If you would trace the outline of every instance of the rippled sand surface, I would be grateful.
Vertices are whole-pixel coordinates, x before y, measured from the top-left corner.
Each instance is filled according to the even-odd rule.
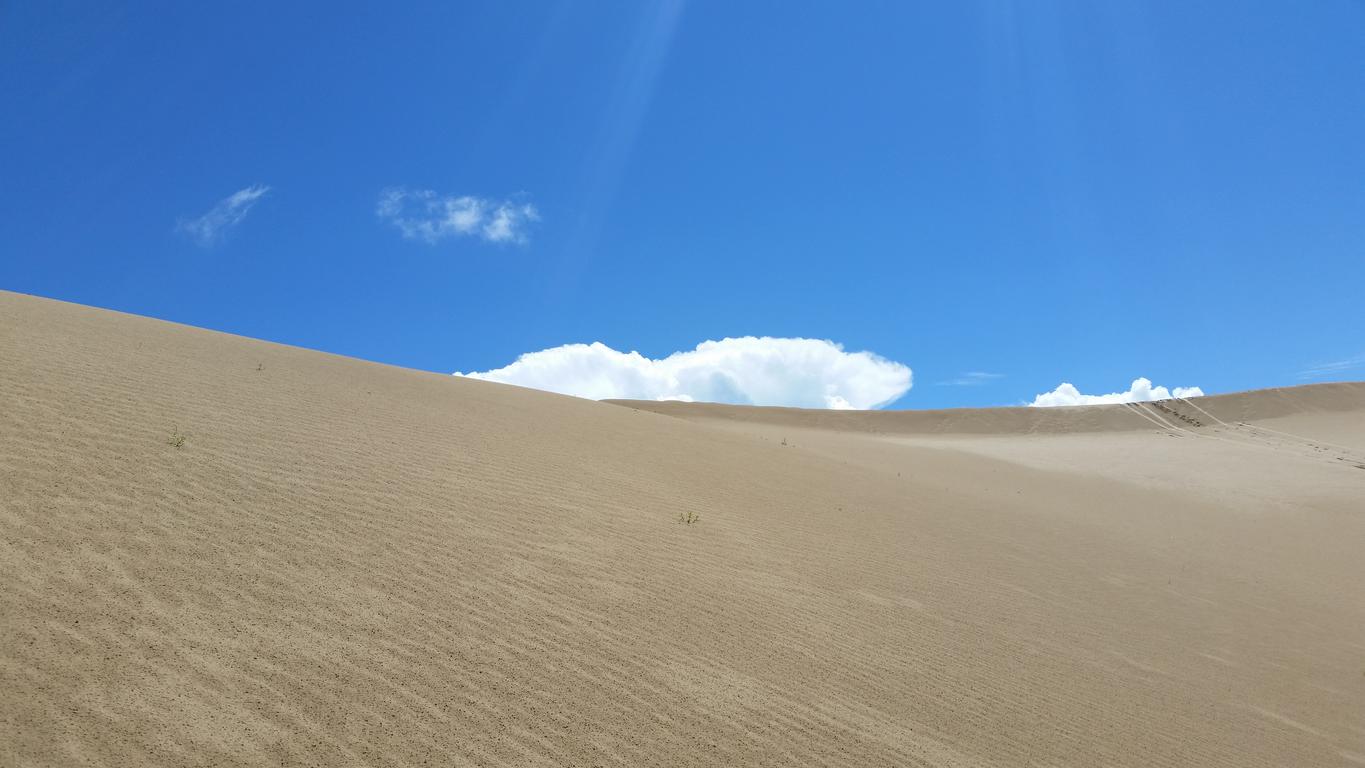
[[[1365,765],[1365,384],[1320,385],[1134,406],[849,414],[672,403],[601,403],[381,365],[17,294],[0,292],[0,765],[899,766],[1300,766]]]

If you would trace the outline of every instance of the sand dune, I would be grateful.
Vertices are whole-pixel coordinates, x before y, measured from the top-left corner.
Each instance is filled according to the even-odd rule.
[[[418,765],[1277,766],[1365,764],[1365,384],[1319,385],[1137,406],[854,414],[665,403],[607,404],[365,362],[27,296],[0,294],[0,765]]]

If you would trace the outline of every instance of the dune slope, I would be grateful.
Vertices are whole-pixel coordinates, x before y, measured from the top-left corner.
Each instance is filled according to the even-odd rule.
[[[395,368],[33,297],[0,292],[0,765],[110,765],[999,765],[1265,766],[1365,764],[1365,468],[1365,385],[1331,385],[1190,401],[1208,410],[1071,409],[1051,415],[1005,409],[971,415],[831,414],[671,404],[609,404]]]

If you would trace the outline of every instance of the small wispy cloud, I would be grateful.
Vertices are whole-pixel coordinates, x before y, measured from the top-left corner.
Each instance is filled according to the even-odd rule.
[[[270,191],[270,187],[263,185],[254,185],[238,191],[220,201],[206,213],[194,219],[182,219],[177,224],[177,230],[188,236],[202,247],[209,247],[223,238],[230,230],[242,222],[260,198]]]
[[[1352,371],[1365,369],[1365,354],[1339,360],[1316,364],[1296,373],[1296,378],[1307,381],[1340,375]]]
[[[1004,374],[987,372],[968,372],[947,380],[937,382],[937,386],[979,386],[984,385],[999,379],[1004,378]]]
[[[505,200],[499,201],[467,195],[461,196],[443,195],[431,190],[414,190],[398,187],[381,191],[376,209],[376,215],[397,227],[404,238],[434,244],[448,237],[473,236],[493,243],[524,243],[528,241],[527,229],[541,217],[533,204]]]

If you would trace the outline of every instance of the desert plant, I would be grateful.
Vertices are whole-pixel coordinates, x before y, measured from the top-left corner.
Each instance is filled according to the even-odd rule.
[[[186,436],[178,430],[178,425],[173,431],[168,441],[168,444],[176,448],[182,448],[186,441]]]
[[[700,521],[700,516],[694,512],[679,513],[679,522],[683,523],[687,525],[692,525]]]

